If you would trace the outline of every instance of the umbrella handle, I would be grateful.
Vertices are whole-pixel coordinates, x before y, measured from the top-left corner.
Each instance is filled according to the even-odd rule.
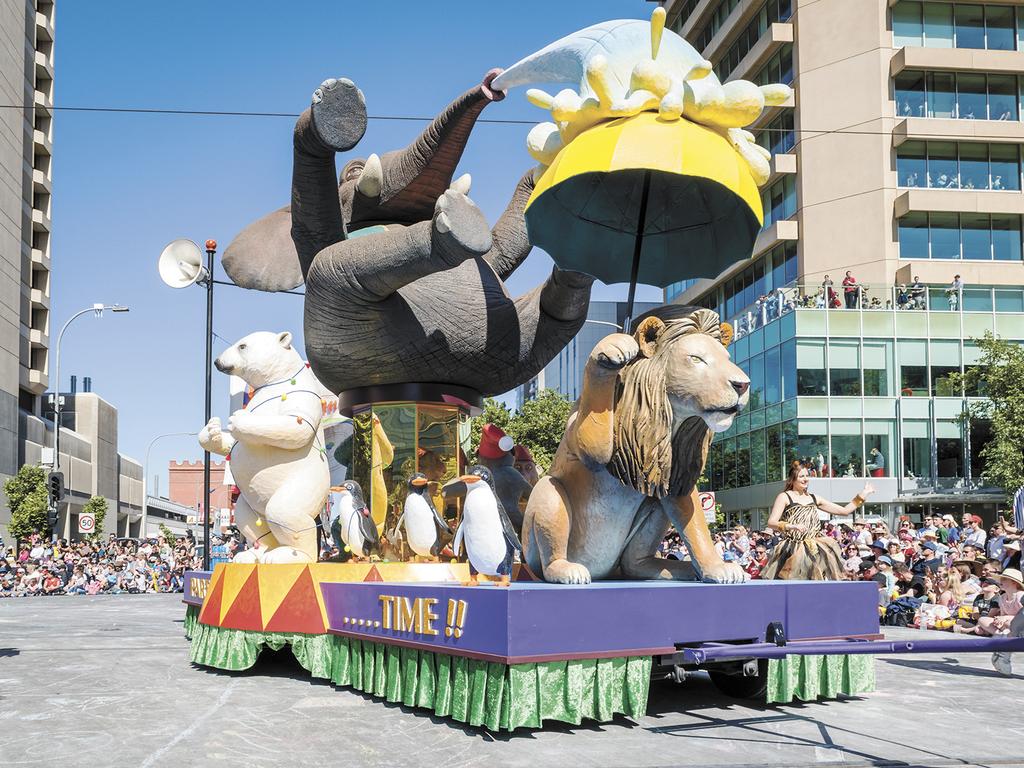
[[[637,283],[649,195],[651,178],[651,170],[644,170],[640,206],[638,216],[638,223],[635,241],[627,305],[623,325],[623,332],[631,334],[630,327],[634,308],[636,288]]]

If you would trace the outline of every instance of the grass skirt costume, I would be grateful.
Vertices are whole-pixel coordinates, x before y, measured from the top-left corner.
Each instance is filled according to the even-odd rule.
[[[772,552],[768,563],[761,573],[761,579],[828,580],[841,580],[844,564],[838,543],[830,537],[822,535],[818,515],[817,498],[811,495],[814,504],[797,504],[786,491],[789,502],[783,511],[781,521],[787,523],[787,528],[781,532],[781,539]],[[806,530],[800,531],[788,526],[804,525]]]

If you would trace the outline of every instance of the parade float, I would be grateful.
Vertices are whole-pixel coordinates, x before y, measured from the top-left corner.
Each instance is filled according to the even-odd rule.
[[[287,647],[311,676],[474,726],[504,730],[644,714],[651,680],[706,670],[725,693],[778,703],[873,690],[872,654],[915,651],[1019,649],[1016,640],[892,642],[879,633],[877,585],[872,582],[754,581],[715,553],[695,489],[713,433],[727,429],[746,402],[749,379],[728,359],[729,331],[709,309],[669,306],[652,311],[599,343],[587,363],[583,391],[551,467],[531,488],[512,483],[513,445],[496,433],[471,467],[469,418],[484,396],[505,392],[531,378],[571,340],[585,320],[592,281],[629,282],[631,306],[637,282],[658,286],[693,277],[712,277],[749,256],[763,220],[758,186],[769,178],[769,155],[744,128],[793,95],[787,86],[719,81],[697,51],[665,27],[663,8],[650,19],[604,22],[568,36],[483,81],[450,104],[408,148],[347,163],[337,178],[334,155],[357,146],[367,123],[363,94],[347,79],[324,81],[295,127],[292,203],[247,227],[224,252],[225,271],[241,287],[277,292],[305,284],[305,345],[308,367],[292,348],[289,333],[253,334],[223,353],[217,366],[246,380],[250,400],[226,425],[211,419],[199,437],[206,449],[228,455],[240,496],[235,518],[250,547],[232,562],[185,575],[186,628],[194,664],[224,670],[249,670],[263,650]],[[530,131],[526,146],[539,167],[525,174],[493,229],[469,198],[470,178],[453,176],[479,113],[511,88],[548,83],[572,85],[554,94],[530,88],[526,97],[553,117]],[[545,247],[557,264],[545,283],[515,300],[503,284],[535,245]],[[324,529],[340,537],[348,562],[316,562],[316,521],[329,497]],[[687,542],[689,562],[654,556],[670,523]]]

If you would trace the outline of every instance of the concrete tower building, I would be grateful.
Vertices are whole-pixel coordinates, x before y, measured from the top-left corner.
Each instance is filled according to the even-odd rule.
[[[790,104],[768,110],[751,130],[774,154],[771,178],[762,191],[766,220],[751,257],[716,277],[670,286],[665,300],[713,307],[737,328],[733,357],[753,378],[750,410],[714,442],[708,475],[727,513],[762,523],[791,460],[800,459],[814,467],[813,493],[848,501],[869,476],[877,489],[872,510],[885,517],[971,511],[992,518],[1002,493],[985,482],[979,451],[990,431],[986,422],[961,423],[960,415],[976,393],[955,391],[949,376],[977,363],[980,354],[974,340],[989,330],[1007,339],[1024,340],[1021,145],[1024,140],[1024,1],[923,0],[668,0],[668,24],[714,64],[718,78],[791,83],[796,93]],[[841,285],[849,269],[858,287]]]
[[[0,104],[28,106],[24,109],[0,108],[0,290],[4,299],[0,303],[0,481],[15,472],[25,459],[26,417],[41,415],[41,397],[48,387],[48,350],[50,342],[50,244],[54,15],[54,2],[25,0],[5,3],[0,9]]]

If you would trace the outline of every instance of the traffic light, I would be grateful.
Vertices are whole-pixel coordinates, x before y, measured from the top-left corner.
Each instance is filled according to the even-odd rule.
[[[62,472],[56,471],[50,473],[47,480],[47,484],[50,506],[55,509],[57,504],[62,501],[65,495],[64,477]]]
[[[51,531],[55,531],[58,521],[58,511],[56,506],[50,505],[47,509],[47,526]]]

